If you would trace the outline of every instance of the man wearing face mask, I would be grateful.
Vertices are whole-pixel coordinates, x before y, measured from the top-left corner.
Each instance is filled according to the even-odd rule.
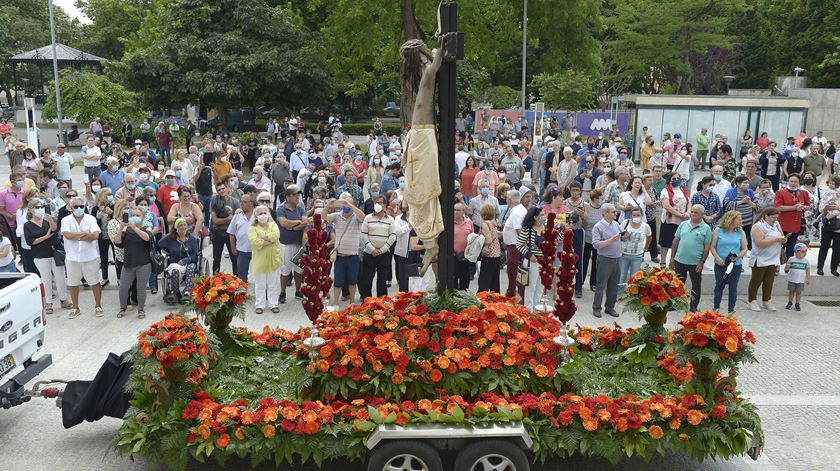
[[[264,191],[270,191],[271,187],[271,181],[264,176],[264,171],[263,167],[258,166],[253,168],[252,177],[247,184],[253,186],[259,190]]]
[[[290,169],[292,174],[293,180],[297,180],[299,172],[307,167],[309,162],[309,154],[302,149],[302,146],[299,142],[294,144],[294,152],[289,156],[290,164]]]
[[[142,193],[142,189],[138,190],[135,177],[133,174],[128,174],[124,176],[123,186],[116,191],[114,195],[116,199],[126,199],[130,201],[134,201],[134,199]]]
[[[212,165],[214,184],[217,185],[221,183],[227,176],[231,175],[233,168],[232,164],[229,161],[228,155],[223,152],[215,153],[215,159]]]
[[[725,198],[726,194],[732,187],[731,181],[724,177],[724,168],[718,165],[717,165],[713,167],[712,166],[711,175],[714,179],[714,184],[712,191],[718,198],[722,202]]]
[[[110,188],[113,193],[117,192],[123,184],[125,177],[125,173],[119,167],[118,159],[114,157],[110,157],[106,160],[107,166],[107,171],[106,171],[100,175],[100,180],[104,186]]]
[[[362,225],[366,215],[354,204],[354,198],[348,193],[342,193],[338,200],[330,200],[321,212],[323,218],[332,224],[335,231],[335,239],[336,259],[334,265],[335,280],[333,292],[333,301],[337,306],[343,289],[347,288],[349,301],[354,303],[360,265],[358,251],[360,244]]]
[[[509,209],[506,215],[503,232],[503,241],[505,245],[508,282],[506,295],[509,296],[519,295],[521,299],[524,299],[525,286],[517,283],[517,269],[521,261],[521,255],[517,248],[516,244],[520,233],[522,229],[522,223],[527,212],[534,198],[534,193],[526,186],[517,191],[512,189],[507,196],[507,202]]]
[[[483,221],[480,211],[481,207],[487,204],[491,205],[495,210],[497,217],[500,213],[500,209],[498,199],[494,196],[490,194],[490,187],[489,182],[485,179],[480,179],[478,183],[479,194],[476,196],[470,199],[467,209],[467,214],[472,221],[475,231],[479,230]]]
[[[167,170],[164,175],[164,184],[159,187],[157,194],[157,200],[162,204],[165,214],[169,214],[171,208],[174,202],[178,200],[178,192],[177,177],[174,171],[170,170]]]
[[[373,213],[374,205],[374,199],[381,194],[379,184],[374,183],[370,186],[369,191],[370,197],[364,202],[363,211],[365,215]]]
[[[778,221],[784,235],[787,239],[784,245],[785,253],[785,257],[781,262],[786,262],[787,258],[791,258],[794,254],[798,236],[802,228],[802,221],[805,210],[809,208],[811,203],[809,193],[800,189],[800,178],[798,174],[793,174],[788,177],[787,187],[779,189],[775,194],[774,201],[774,206],[780,210]]]
[[[306,212],[301,203],[301,189],[296,185],[290,185],[284,193],[285,203],[277,207],[277,216],[280,228],[280,238],[282,261],[280,269],[281,281],[280,286],[281,290],[279,300],[281,304],[286,303],[286,289],[289,284],[289,279],[294,270],[292,260],[301,248],[304,230],[312,219],[306,216]],[[295,297],[299,299],[304,298],[300,292],[301,275],[295,272],[293,276],[296,290]]]
[[[253,216],[255,205],[252,201],[250,194],[242,195],[240,202],[240,207],[241,211],[237,211],[230,223],[227,229],[227,233],[230,239],[230,247],[234,248],[233,252],[229,255],[236,258],[236,276],[248,282],[248,273],[251,262],[252,248],[248,235],[249,228],[253,222]]]
[[[71,199],[69,203],[73,213],[61,219],[61,229],[66,253],[65,260],[67,275],[67,284],[70,289],[71,299],[73,306],[68,317],[72,319],[82,314],[79,308],[79,286],[83,277],[91,287],[94,296],[96,317],[101,317],[105,314],[101,306],[100,266],[98,240],[101,231],[94,217],[85,213],[85,204],[81,198],[76,197]]]
[[[354,175],[352,170],[346,170],[344,173],[344,185],[338,187],[336,191],[340,194],[347,193],[353,197],[354,205],[356,207],[362,206],[364,199],[361,187],[356,184],[356,178]]]
[[[387,296],[387,283],[391,278],[391,257],[390,250],[396,241],[396,234],[393,218],[386,213],[385,198],[380,195],[374,201],[374,210],[372,214],[365,216],[361,229],[361,238],[364,245],[364,252],[361,269],[359,288],[361,299],[372,296],[373,277],[376,277],[377,296]]]
[[[699,304],[699,294],[701,290],[702,270],[710,251],[712,238],[712,231],[708,224],[703,220],[704,210],[703,205],[695,204],[690,208],[690,219],[682,222],[678,227],[673,240],[672,248],[673,254],[669,265],[671,269],[676,271],[678,277],[685,283],[688,277],[691,281],[691,291],[690,312],[696,312]]]
[[[380,192],[384,194],[390,191],[394,191],[399,188],[399,184],[398,177],[399,179],[400,169],[399,164],[395,163],[387,167],[385,175],[384,175],[380,184]]]
[[[11,234],[15,233],[17,226],[16,214],[22,203],[23,198],[24,178],[20,173],[12,172],[9,177],[10,187],[0,191],[0,213],[5,219]],[[16,242],[15,247],[20,247],[20,242],[19,238],[15,237]]]
[[[819,181],[819,177],[823,174],[823,172],[826,167],[826,160],[825,156],[818,153],[818,145],[814,143],[807,148],[807,152],[804,152],[803,159],[804,161],[803,174],[810,172],[814,174],[817,178],[817,182]]]

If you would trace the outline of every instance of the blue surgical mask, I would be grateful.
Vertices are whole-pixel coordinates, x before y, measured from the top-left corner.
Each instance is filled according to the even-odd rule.
[[[108,204],[113,203],[114,199],[115,198],[111,195],[108,195],[107,198]]]
[[[485,187],[480,189],[480,192],[482,196],[488,196],[490,191],[489,192],[489,188]]]
[[[18,189],[22,189],[24,186],[24,181],[22,180],[18,180],[20,181],[16,181],[15,183]]]
[[[126,188],[129,190],[133,190],[134,189],[136,185],[132,183],[133,184],[126,184]]]
[[[74,208],[73,211],[74,216],[78,217],[82,217],[85,213],[84,208]]]
[[[349,213],[351,210],[351,208],[347,207],[343,207],[342,210],[343,213]]]
[[[130,220],[133,224],[138,225],[142,222],[142,218],[138,216],[132,216],[131,215]]]
[[[155,196],[149,196],[148,199],[150,204],[153,204],[155,202],[156,198]]]
[[[721,181],[722,177],[722,175],[713,175],[714,179],[717,181]]]
[[[399,188],[402,189],[404,189],[406,185],[405,182],[400,182],[399,184]]]
[[[675,178],[671,180],[671,186],[673,187],[677,187],[681,186],[682,182],[680,179],[676,178]]]
[[[378,191],[371,191],[370,194],[371,198],[374,198],[380,195],[380,192]]]

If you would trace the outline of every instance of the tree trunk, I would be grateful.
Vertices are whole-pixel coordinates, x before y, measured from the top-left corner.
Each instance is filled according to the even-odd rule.
[[[425,41],[425,36],[418,22],[415,11],[415,0],[402,0],[401,5],[401,19],[403,36],[403,40],[419,39]],[[409,90],[405,83],[401,80],[400,109],[401,124],[403,128],[408,124],[411,123],[413,111],[413,105],[415,101],[416,90]]]

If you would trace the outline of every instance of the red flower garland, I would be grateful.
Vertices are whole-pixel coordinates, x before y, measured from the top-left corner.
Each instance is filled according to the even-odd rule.
[[[301,258],[300,264],[303,269],[303,285],[300,290],[304,296],[302,303],[307,316],[313,324],[320,315],[324,308],[322,296],[327,296],[332,285],[332,280],[329,274],[330,270],[330,263],[328,259],[329,251],[327,244],[329,237],[323,226],[323,222],[320,214],[315,213],[313,217],[313,228],[308,229],[307,238],[309,249],[309,254]]]
[[[576,312],[576,305],[573,300],[575,285],[575,277],[577,273],[576,263],[579,255],[575,253],[573,247],[573,233],[571,229],[566,229],[563,235],[563,250],[560,256],[560,266],[557,271],[556,297],[554,314],[561,322],[565,324],[573,317]]]
[[[551,289],[554,275],[554,263],[558,238],[559,234],[555,226],[556,213],[550,212],[547,216],[545,227],[542,233],[543,241],[539,244],[542,254],[537,260],[540,265],[540,279],[545,292]]]

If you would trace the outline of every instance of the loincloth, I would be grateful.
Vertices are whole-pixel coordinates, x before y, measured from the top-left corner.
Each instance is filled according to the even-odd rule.
[[[429,240],[438,236],[443,230],[443,224],[439,198],[441,191],[438,163],[438,150],[435,129],[433,125],[418,125],[409,130],[403,159],[406,182],[403,198],[409,206],[408,220],[421,240]]]

